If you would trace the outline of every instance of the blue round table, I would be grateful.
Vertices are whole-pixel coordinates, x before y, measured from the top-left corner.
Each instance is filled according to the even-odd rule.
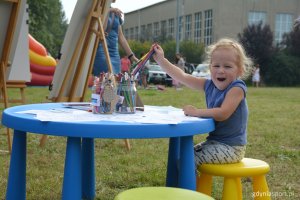
[[[92,199],[95,197],[95,180],[94,157],[94,138],[129,139],[147,138],[151,139],[156,138],[169,138],[168,166],[167,167],[166,186],[195,190],[196,186],[194,157],[193,148],[193,136],[197,134],[203,134],[214,130],[214,121],[211,119],[202,119],[195,121],[185,121],[174,125],[166,124],[149,124],[105,121],[81,122],[43,122],[35,118],[35,115],[17,113],[15,112],[30,110],[44,110],[59,109],[63,108],[62,103],[46,103],[44,104],[33,104],[11,107],[4,110],[2,118],[2,124],[10,128],[14,129],[14,134],[6,197],[7,200],[15,199],[17,200],[26,199],[26,138],[27,132],[57,136],[67,137],[67,142],[62,195],[62,199],[70,199],[74,200],[83,198]]]

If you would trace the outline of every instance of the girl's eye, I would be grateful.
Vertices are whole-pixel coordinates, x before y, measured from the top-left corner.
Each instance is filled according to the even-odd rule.
[[[226,66],[224,67],[226,68],[232,68],[232,67],[228,65]]]
[[[221,66],[218,65],[213,65],[213,67],[217,68]]]

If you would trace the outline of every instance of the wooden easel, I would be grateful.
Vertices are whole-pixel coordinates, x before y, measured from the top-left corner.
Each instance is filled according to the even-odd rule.
[[[12,6],[8,25],[4,42],[3,49],[1,57],[0,65],[0,96],[4,96],[3,97],[4,108],[8,108],[8,96],[7,92],[6,75],[6,69],[8,66],[9,60],[9,56],[12,44],[16,26],[20,9],[21,1],[22,0],[15,0],[13,1],[9,0],[5,0],[9,3],[12,3]],[[8,150],[10,154],[11,152],[12,145],[11,142],[11,137],[9,128],[7,128],[7,132]]]
[[[17,80],[7,80],[6,83],[6,88],[9,89],[9,88],[18,89],[20,90],[20,98],[8,99],[8,102],[11,103],[18,103],[25,104],[26,100],[25,95],[25,88],[27,87],[26,82],[27,81]],[[4,99],[0,98],[0,102],[3,103],[4,101]]]
[[[102,23],[107,15],[111,0],[93,0],[92,6],[88,16],[86,19],[83,29],[80,35],[80,39],[78,41],[63,81],[58,94],[56,98],[51,99],[52,101],[57,102],[83,102],[88,86],[88,78],[92,71],[95,57],[99,42],[102,43],[108,67],[108,71],[112,73],[112,66],[106,42],[104,29]],[[84,90],[82,95],[76,97],[76,90],[79,86],[80,82],[80,76],[82,72],[85,59],[86,58],[88,49],[92,44],[93,48],[91,59],[89,65],[87,76],[85,77]],[[47,139],[47,135],[43,135],[40,141],[40,146],[44,146]],[[77,66],[74,76],[72,78],[72,73],[74,70],[74,65],[76,58],[79,58]],[[128,139],[125,139],[126,149],[130,150],[130,144]],[[94,34],[96,36],[95,43],[91,44],[91,39]],[[65,96],[67,89],[68,84],[72,86]]]

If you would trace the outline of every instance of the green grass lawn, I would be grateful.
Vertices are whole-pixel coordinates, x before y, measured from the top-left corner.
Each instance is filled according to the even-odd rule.
[[[254,88],[250,87],[247,96],[248,104],[250,112],[248,128],[248,143],[246,157],[264,160],[270,164],[271,170],[267,177],[272,199],[291,199],[295,200],[300,198],[300,92],[300,88]],[[142,140],[144,139],[130,140],[132,151],[127,151],[123,140],[97,139],[95,143],[96,187],[96,199],[107,200],[113,199],[115,195],[124,190],[129,188],[145,186],[163,186],[165,182],[165,177],[167,161],[168,140],[164,139]],[[46,146],[42,148],[38,147],[40,136],[35,134],[28,134],[27,147],[27,199],[34,200],[61,199],[66,139],[61,137],[49,137]],[[188,104],[204,107],[205,102],[203,94],[186,88],[178,92],[173,88],[168,88],[164,91],[154,90],[138,90],[145,105],[170,105],[178,107]],[[10,157],[7,153],[0,153],[0,200],[5,198]],[[26,92],[27,103],[36,103],[47,102],[46,97],[49,93],[47,87],[27,87]],[[251,180],[243,178],[243,195],[245,200],[252,199]],[[222,178],[216,178],[213,190],[213,196],[217,199],[221,199],[222,187]],[[7,150],[6,129],[1,125],[0,133],[0,150]],[[201,135],[194,138],[195,143],[203,141],[207,135]],[[17,91],[12,90],[8,92],[10,97],[19,95]]]

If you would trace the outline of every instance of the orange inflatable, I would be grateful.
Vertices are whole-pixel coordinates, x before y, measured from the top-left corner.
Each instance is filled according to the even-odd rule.
[[[52,57],[47,54],[47,52],[46,48],[29,34],[28,36],[29,40],[29,55],[30,63],[31,81],[27,83],[27,85],[36,86],[47,86],[51,84],[56,67],[56,60]]]
[[[43,66],[56,66],[56,60],[52,57],[48,55],[44,56],[42,56],[36,53],[30,49],[29,48],[29,53],[30,63],[32,63]]]
[[[35,53],[40,55],[43,56],[47,56],[47,51],[45,47],[31,36],[32,35],[28,34],[29,38],[29,49],[30,49],[35,52]]]
[[[56,68],[55,66],[42,66],[32,63],[30,63],[30,71],[36,73],[45,75],[49,75],[53,76]]]

